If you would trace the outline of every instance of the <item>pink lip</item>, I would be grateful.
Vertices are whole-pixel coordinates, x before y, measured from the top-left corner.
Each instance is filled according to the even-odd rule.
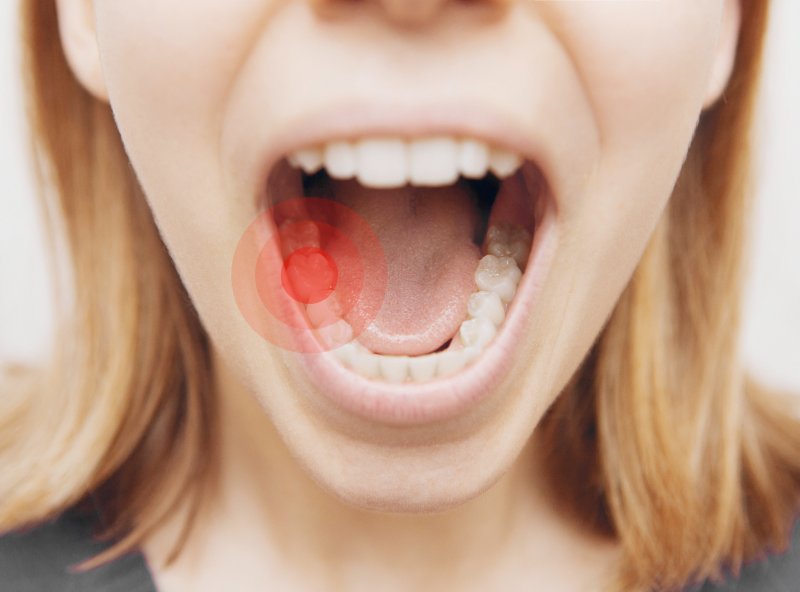
[[[502,118],[488,115],[486,110],[450,109],[420,112],[398,109],[388,111],[369,107],[332,113],[306,120],[304,125],[272,143],[261,155],[256,176],[265,188],[265,178],[277,161],[291,151],[305,146],[318,145],[335,138],[353,138],[368,135],[414,136],[444,134],[475,137],[516,151],[539,166],[550,184],[544,215],[537,225],[529,263],[507,317],[497,337],[475,362],[452,377],[421,383],[392,384],[368,379],[346,368],[329,354],[295,354],[313,388],[313,404],[327,403],[335,409],[370,422],[401,426],[418,425],[452,419],[494,399],[500,385],[512,369],[516,350],[549,271],[558,242],[557,207],[554,195],[558,193],[558,179],[554,177],[553,163],[544,147]],[[258,207],[264,207],[263,190],[258,193]],[[299,351],[315,351],[307,345]]]

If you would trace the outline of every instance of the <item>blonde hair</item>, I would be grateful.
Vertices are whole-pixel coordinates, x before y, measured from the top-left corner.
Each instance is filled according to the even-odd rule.
[[[743,24],[735,71],[723,100],[703,114],[673,197],[630,283],[582,366],[543,420],[540,428],[549,444],[550,481],[569,510],[596,529],[619,539],[627,553],[619,585],[675,587],[732,568],[766,550],[785,546],[800,502],[800,422],[789,415],[785,401],[756,387],[742,372],[737,349],[746,229],[750,206],[748,186],[749,136],[768,8],[767,0],[742,2]],[[52,233],[54,252],[64,247],[72,281],[61,290],[71,303],[62,321],[52,362],[19,390],[22,394],[0,410],[0,529],[16,528],[48,518],[91,495],[98,499],[113,547],[86,565],[90,567],[134,548],[188,495],[193,509],[172,557],[181,550],[214,463],[216,432],[208,340],[160,237],[122,146],[109,106],[92,98],[73,78],[62,53],[53,1],[22,0],[29,115],[41,189]]]

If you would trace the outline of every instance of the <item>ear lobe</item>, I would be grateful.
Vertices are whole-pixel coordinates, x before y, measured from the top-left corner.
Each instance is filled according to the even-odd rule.
[[[101,67],[96,35],[94,12],[91,0],[55,0],[56,4],[61,42],[68,63],[73,73],[84,88],[98,99],[104,102],[108,102],[108,95]]]
[[[721,28],[715,58],[703,107],[708,109],[721,97],[729,81],[734,69],[741,23],[741,0],[724,0]]]

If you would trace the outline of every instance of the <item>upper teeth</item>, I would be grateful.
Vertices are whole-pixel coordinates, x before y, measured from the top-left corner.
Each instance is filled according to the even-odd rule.
[[[391,137],[369,138],[353,141],[335,140],[320,146],[300,149],[290,154],[288,160],[293,166],[301,168],[308,174],[313,174],[324,167],[330,177],[337,179],[349,179],[354,177],[364,186],[378,188],[389,188],[402,186],[408,183],[418,186],[441,186],[453,184],[460,175],[470,178],[481,178],[490,171],[500,178],[511,176],[521,165],[523,160],[519,154],[503,148],[491,147],[484,142],[476,139],[460,139],[448,136],[434,136],[412,140]]]

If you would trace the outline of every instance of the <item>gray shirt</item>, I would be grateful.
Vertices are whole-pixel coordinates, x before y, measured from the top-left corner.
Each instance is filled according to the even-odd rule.
[[[10,533],[0,537],[0,592],[157,592],[147,565],[141,553],[131,553],[116,561],[87,573],[76,573],[70,567],[96,554],[108,545],[92,537],[94,513],[72,509],[56,519],[32,529]],[[792,548],[785,554],[771,556],[762,561],[746,565],[739,578],[720,584],[707,583],[692,587],[689,592],[800,592],[800,523],[795,527]]]

